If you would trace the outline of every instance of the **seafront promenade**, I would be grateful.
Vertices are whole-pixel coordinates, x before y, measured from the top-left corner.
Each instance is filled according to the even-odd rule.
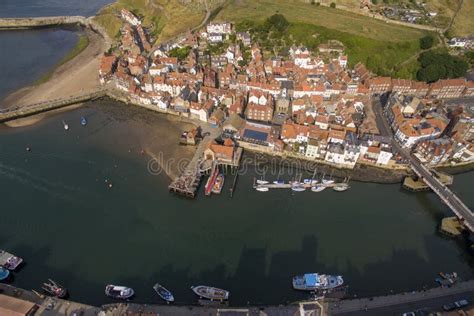
[[[204,306],[194,305],[167,305],[124,303],[108,304],[97,307],[70,301],[47,297],[30,291],[21,289],[8,285],[0,284],[0,295],[14,298],[19,300],[17,302],[30,302],[36,305],[37,311],[34,315],[54,316],[59,315],[100,315],[107,316],[130,315],[176,315],[180,316],[229,315],[287,316],[350,315],[364,314],[371,315],[397,315],[399,311],[405,312],[411,310],[415,310],[417,305],[424,306],[424,310],[436,312],[441,310],[441,305],[456,299],[463,298],[471,299],[474,295],[474,280],[460,282],[450,287],[440,287],[414,292],[409,292],[390,295],[356,299],[337,300],[331,299],[322,299],[315,301],[304,301],[294,302],[286,305],[270,306],[257,306],[231,307],[208,304]],[[4,307],[0,304],[0,308]]]

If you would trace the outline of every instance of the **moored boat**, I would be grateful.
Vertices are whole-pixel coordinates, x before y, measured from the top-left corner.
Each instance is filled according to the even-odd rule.
[[[321,185],[316,185],[312,187],[311,186],[311,191],[314,192],[320,192],[326,189],[326,187]]]
[[[345,190],[349,189],[349,185],[345,183],[340,183],[336,184],[333,188],[333,190],[340,192],[347,191]]]
[[[293,191],[297,192],[301,192],[306,190],[306,188],[303,184],[299,183],[297,184],[293,184],[291,188]]]
[[[158,295],[164,300],[167,302],[174,302],[174,297],[171,292],[161,285],[157,283],[157,284],[154,285],[153,288]]]
[[[23,259],[5,251],[0,249],[0,266],[5,268],[9,270],[15,270],[23,261]]]
[[[213,186],[212,192],[216,194],[220,194],[222,190],[222,188],[224,184],[224,176],[223,174],[219,174],[216,178],[216,180]]]
[[[2,267],[0,267],[0,281],[4,281],[5,280],[9,277],[10,273],[10,271]]]
[[[202,298],[204,298],[212,300],[226,300],[229,298],[230,292],[225,290],[208,286],[204,286],[200,285],[201,286],[195,286],[191,287],[191,288],[195,294]]]
[[[54,281],[50,279],[48,279],[48,281],[44,283],[43,284],[42,289],[51,295],[59,298],[63,298],[67,296],[67,289]]]
[[[322,183],[326,185],[335,183],[336,182],[332,179],[322,179]]]
[[[256,189],[257,191],[262,192],[268,192],[269,190],[269,188],[267,187],[261,186],[257,186]]]
[[[294,277],[292,282],[293,284],[293,288],[297,290],[313,291],[320,290],[327,290],[336,288],[343,285],[344,283],[342,276],[327,275],[323,274],[313,273],[308,273],[303,275],[297,276]]]
[[[276,180],[272,182],[274,183],[272,184],[284,184],[285,183],[284,180]]]
[[[81,117],[80,122],[82,126],[86,126],[87,124],[87,119],[85,117]]]
[[[125,300],[131,298],[134,294],[134,290],[131,288],[123,286],[111,285],[107,285],[105,290],[105,294],[110,297],[117,299],[121,299]]]
[[[256,180],[256,183],[259,184],[268,184],[269,182],[265,180]]]

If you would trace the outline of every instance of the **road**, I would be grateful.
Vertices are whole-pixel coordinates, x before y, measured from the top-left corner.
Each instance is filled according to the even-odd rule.
[[[392,306],[359,311],[344,313],[339,313],[336,315],[353,316],[376,316],[383,315],[388,316],[397,315],[401,315],[406,312],[412,311],[421,310],[429,312],[442,311],[442,305],[450,303],[462,299],[466,299],[472,304],[474,301],[474,290],[470,290],[459,294],[450,295],[440,298],[436,298],[425,300],[420,301],[413,303],[406,303]]]
[[[392,140],[392,145],[398,152],[402,156],[409,162],[412,168],[419,177],[423,178],[424,181],[459,218],[463,220],[463,224],[472,232],[474,232],[474,217],[472,211],[457,197],[455,193],[446,186],[424,165],[413,155],[406,149],[401,146],[395,139],[392,131],[383,113],[383,109],[380,100],[374,100],[373,107],[376,117],[376,121],[380,131],[385,136],[390,136]]]

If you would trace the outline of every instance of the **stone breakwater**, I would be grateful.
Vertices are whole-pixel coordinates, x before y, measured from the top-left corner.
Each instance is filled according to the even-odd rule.
[[[54,17],[39,17],[17,18],[0,18],[0,30],[28,29],[32,28],[51,27],[59,27],[65,25],[78,25],[89,28],[98,33],[103,37],[107,48],[111,46],[112,42],[104,29],[94,21],[94,17],[74,16],[56,16]]]

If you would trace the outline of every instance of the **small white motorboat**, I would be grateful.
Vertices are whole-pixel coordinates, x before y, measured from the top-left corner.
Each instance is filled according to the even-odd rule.
[[[291,189],[296,192],[302,192],[306,190],[306,187],[305,186],[300,184],[295,184],[297,185],[292,185]]]
[[[259,184],[268,184],[269,182],[265,180],[256,180],[256,183]]]
[[[66,131],[70,130],[69,129],[69,125],[64,121],[62,122],[63,124],[63,126]]]
[[[268,192],[269,190],[269,188],[268,187],[258,186],[256,188],[257,191],[262,192]]]
[[[349,185],[345,183],[340,183],[336,184],[333,188],[333,190],[340,192],[347,191],[345,190],[349,189]]]
[[[327,185],[329,184],[333,184],[335,181],[332,179],[324,179],[323,178],[322,183]]]
[[[314,192],[320,192],[326,189],[326,187],[321,185],[318,185],[311,187],[311,191]]]

